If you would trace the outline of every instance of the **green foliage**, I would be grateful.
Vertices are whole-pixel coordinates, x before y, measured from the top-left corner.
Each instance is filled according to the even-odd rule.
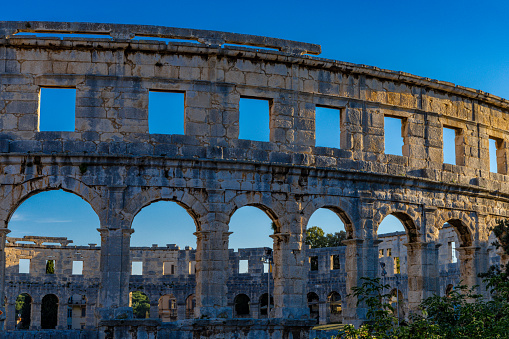
[[[148,298],[143,292],[139,291],[134,291],[131,295],[131,300],[134,316],[134,317],[139,319],[148,318],[148,316],[150,308],[150,303]]]
[[[335,247],[340,246],[344,246],[342,243],[343,240],[346,240],[346,232],[344,231],[336,232],[333,234],[330,233],[326,234],[324,232],[321,228],[317,226],[310,227],[306,231],[306,239],[305,243],[308,245],[311,245],[311,248]]]
[[[497,224],[492,230],[497,238],[497,240],[494,244],[497,248],[501,247],[504,251],[504,253],[509,254],[509,220],[505,219],[501,220],[497,220]]]
[[[433,296],[423,301],[419,307],[420,311],[412,313],[408,323],[398,327],[395,323],[391,306],[384,303],[385,298],[382,294],[384,287],[380,285],[380,279],[371,279],[363,278],[364,282],[361,286],[354,288],[353,296],[358,297],[358,306],[364,305],[368,308],[367,317],[368,321],[358,329],[348,324],[340,333],[337,338],[352,339],[376,338],[419,339],[458,339],[477,338],[481,339],[494,338],[509,338],[509,274],[508,267],[491,266],[486,273],[479,275],[483,280],[491,294],[491,300],[487,300],[465,286],[458,286],[445,296]],[[498,239],[495,245],[502,248],[509,255],[509,220],[499,220],[493,230]]]
[[[20,316],[21,320],[17,328],[20,329],[28,329],[30,324],[31,304],[31,297],[27,294],[21,294],[17,297],[15,307],[16,312],[16,316]]]
[[[485,281],[493,293],[493,300],[487,301],[464,286],[458,286],[446,296],[433,296],[423,301],[420,306],[420,311],[412,314],[408,323],[398,327],[392,306],[384,301],[389,296],[382,294],[383,288],[379,278],[373,279],[363,278],[364,282],[361,286],[354,288],[353,296],[358,297],[358,306],[362,303],[368,308],[367,317],[368,321],[358,329],[348,324],[339,334],[337,338],[353,339],[376,338],[420,339],[437,338],[451,339],[474,338],[509,338],[509,301],[508,296],[509,286],[507,273],[499,269],[492,268],[489,272],[483,275]]]
[[[46,265],[46,274],[54,274],[55,272],[55,264],[54,260],[47,260]]]

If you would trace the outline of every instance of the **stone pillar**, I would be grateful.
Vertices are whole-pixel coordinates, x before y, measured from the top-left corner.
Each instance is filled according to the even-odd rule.
[[[0,332],[4,328],[4,324],[6,317],[6,311],[4,303],[5,297],[5,267],[6,261],[5,250],[6,236],[11,231],[6,228],[1,228],[0,231],[0,312],[1,310],[0,319]]]
[[[68,307],[67,300],[60,300],[59,305],[58,303],[57,323],[57,329],[67,329],[67,309]]]
[[[125,229],[104,227],[97,230],[101,233],[101,260],[100,264],[101,280],[99,295],[99,308],[116,308],[129,306],[129,288],[130,266],[130,237],[134,230],[130,229]]]
[[[273,254],[274,258],[273,274],[273,279],[274,312],[271,311],[271,317],[280,318],[290,318],[294,319],[309,318],[310,313],[307,304],[306,292],[307,288],[306,252],[303,246],[303,236],[299,233],[278,233],[271,236],[274,240]]]
[[[157,302],[151,301],[150,304],[149,314],[149,318],[154,319],[158,319],[159,317],[159,304],[157,300]]]
[[[250,304],[250,317],[254,319],[259,319],[259,305],[257,301],[250,301],[249,306]]]
[[[210,213],[210,215],[203,219],[206,222],[201,225],[202,230],[194,233],[197,237],[196,264],[196,300],[195,317],[220,318],[231,317],[232,311],[231,307],[228,307],[227,293],[228,265],[229,261],[228,244],[228,239],[230,232],[227,232],[228,225],[223,223],[216,219],[216,213]]]
[[[434,242],[427,243],[418,242],[414,243],[408,243],[404,245],[407,247],[407,264],[408,286],[408,305],[410,310],[417,310],[420,303],[426,298],[438,293],[438,253],[438,248]]]
[[[4,329],[7,330],[14,330],[16,327],[16,320],[17,316],[15,307],[16,307],[15,299],[11,301],[10,300],[6,307],[6,316]]]
[[[37,302],[32,298],[34,298],[32,295],[31,311],[31,315],[30,330],[40,330],[41,328],[41,303],[37,301]]]
[[[480,285],[476,290],[477,293],[483,293],[485,289],[480,288],[483,280],[477,276],[480,273],[484,273],[488,269],[489,259],[487,250],[485,248],[474,246],[468,247],[460,247],[456,249],[459,253],[460,269],[460,279],[462,280],[462,284],[466,285],[470,288],[476,285]]]
[[[326,324],[327,322],[327,302],[325,301],[320,301],[319,304],[319,324]]]
[[[360,239],[349,239],[342,242],[347,246],[345,251],[346,257],[345,265],[346,273],[346,286],[347,296],[344,297],[345,301],[343,304],[343,315],[344,323],[359,325],[362,321],[366,319],[366,314],[367,310],[363,307],[358,307],[356,298],[352,295],[353,291],[353,287],[358,286],[361,282],[360,278],[364,276],[364,245],[363,247],[364,240]]]
[[[92,303],[87,302],[86,307],[86,328],[88,329],[95,328],[96,326],[95,318],[94,313],[95,309],[95,305],[90,304]]]
[[[177,320],[183,320],[185,319],[186,307],[185,303],[177,303]]]

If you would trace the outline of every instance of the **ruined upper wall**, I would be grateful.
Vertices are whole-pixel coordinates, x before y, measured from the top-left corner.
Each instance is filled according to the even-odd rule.
[[[456,184],[480,186],[509,193],[507,174],[508,101],[486,93],[405,73],[311,57],[303,54],[318,54],[321,46],[276,39],[229,33],[161,27],[81,23],[1,22],[0,27],[0,121],[1,133],[0,152],[7,153],[143,156],[265,162],[418,177]],[[39,91],[41,87],[70,87],[77,88],[75,132],[38,132]],[[148,90],[185,92],[185,135],[148,134]],[[239,140],[239,100],[242,96],[270,100],[270,142]],[[317,106],[336,108],[341,111],[341,149],[315,147],[315,110]],[[384,153],[384,116],[398,117],[404,120],[404,142],[403,157]],[[457,129],[457,166],[442,163],[442,130],[444,126]],[[20,32],[102,34],[112,38],[64,38],[15,35]],[[489,172],[489,138],[495,138],[499,144],[499,174]],[[200,43],[131,40],[134,36],[192,40]],[[238,44],[275,49],[259,50],[226,45]]]

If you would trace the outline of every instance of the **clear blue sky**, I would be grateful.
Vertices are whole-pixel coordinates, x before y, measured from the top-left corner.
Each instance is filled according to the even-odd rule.
[[[143,24],[206,29],[261,35],[322,44],[321,57],[411,73],[482,90],[509,99],[509,62],[508,25],[509,2],[501,1],[390,1],[295,1],[284,3],[269,1],[246,2],[234,1],[178,1],[92,1],[87,2],[45,1],[3,2],[0,20],[21,20],[101,22]],[[78,198],[67,193],[47,192],[28,199],[17,211],[10,223],[11,237],[25,234],[67,236],[78,244],[99,243],[99,233],[90,231],[99,227],[98,220],[89,206]],[[143,245],[176,243],[182,247],[188,245],[195,247],[195,241],[191,233],[195,231],[192,220],[182,208],[170,203],[161,203],[149,206],[136,217],[134,225],[133,245]],[[270,221],[263,213],[253,208],[242,208],[232,218],[232,247],[270,246]],[[321,226],[327,233],[343,229],[338,217],[326,211],[313,216],[309,224]],[[381,228],[386,232],[403,229],[399,223],[387,219]],[[395,148],[386,147],[388,153],[399,153],[401,145],[396,144]],[[455,162],[450,156],[448,152],[445,162]],[[317,142],[333,143],[338,141],[331,139]],[[156,237],[151,229],[160,230]]]

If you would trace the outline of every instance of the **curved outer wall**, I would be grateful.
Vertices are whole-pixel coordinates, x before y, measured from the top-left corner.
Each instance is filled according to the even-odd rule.
[[[174,200],[187,208],[197,224],[196,281],[196,317],[220,317],[231,313],[227,306],[228,221],[236,209],[250,204],[264,209],[279,229],[274,235],[274,318],[306,318],[309,314],[305,293],[307,276],[303,236],[309,217],[317,208],[326,207],[338,212],[345,223],[349,238],[346,251],[347,292],[364,276],[378,275],[377,226],[387,214],[394,214],[404,223],[408,236],[408,298],[410,307],[437,290],[436,245],[439,230],[446,221],[452,223],[460,239],[460,275],[471,286],[479,283],[475,275],[486,268],[489,230],[496,218],[506,217],[509,190],[507,172],[508,102],[485,93],[403,73],[310,57],[303,53],[319,53],[319,46],[291,42],[251,40],[241,35],[223,37],[200,31],[206,38],[191,37],[202,44],[128,40],[124,35],[111,33],[112,39],[47,38],[12,35],[17,31],[62,32],[71,24],[47,23],[1,23],[0,36],[0,216],[7,235],[9,218],[23,200],[43,190],[62,189],[79,195],[91,205],[101,219],[101,251],[98,307],[106,311],[128,305],[129,249],[132,219],[143,207],[158,200]],[[77,88],[75,132],[38,132],[39,91],[41,87],[70,87]],[[148,133],[148,90],[185,92],[185,135],[160,135]],[[270,142],[239,140],[239,100],[242,96],[270,100]],[[341,149],[315,147],[315,107],[332,107],[341,111]],[[384,116],[403,118],[404,156],[384,154]],[[442,163],[442,127],[456,128],[457,166]],[[498,173],[489,173],[488,146],[490,137],[498,140]],[[346,321],[364,318],[364,312],[351,298],[345,307]],[[183,37],[153,28],[131,26],[133,30],[145,30],[147,35]],[[222,45],[231,42],[280,49],[274,52]],[[89,24],[79,32],[103,33],[116,27]]]

